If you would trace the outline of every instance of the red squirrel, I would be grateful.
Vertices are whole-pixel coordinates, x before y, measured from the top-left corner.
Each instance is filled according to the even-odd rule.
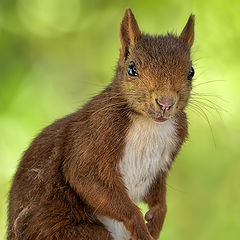
[[[127,9],[121,23],[119,36],[121,43],[120,55],[113,80],[102,92],[94,97],[79,110],[61,119],[46,127],[34,140],[24,154],[14,177],[9,196],[8,227],[8,240],[98,240],[149,240],[158,239],[166,213],[166,178],[173,162],[187,136],[187,118],[184,111],[190,96],[194,72],[190,55],[191,49],[194,39],[194,15],[190,16],[186,25],[179,36],[172,34],[151,36],[140,31],[136,20],[131,10]],[[137,204],[142,201],[148,204],[149,209],[144,218]]]

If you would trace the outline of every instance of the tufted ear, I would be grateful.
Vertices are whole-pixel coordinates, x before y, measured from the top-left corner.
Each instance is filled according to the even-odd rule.
[[[126,8],[125,14],[123,18],[120,26],[120,30],[119,35],[122,47],[121,51],[121,55],[126,58],[129,52],[129,45],[132,44],[133,44],[140,38],[141,34],[141,33],[136,20],[130,8],[128,8],[127,10]]]
[[[195,16],[191,14],[186,25],[185,26],[180,36],[180,38],[183,42],[187,44],[189,48],[191,48],[193,44],[194,40],[194,20]]]

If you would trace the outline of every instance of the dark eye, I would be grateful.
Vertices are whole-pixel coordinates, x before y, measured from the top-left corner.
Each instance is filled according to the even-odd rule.
[[[131,76],[138,76],[138,74],[136,66],[134,62],[132,61],[130,61],[130,63],[128,67],[128,74]]]
[[[191,67],[188,75],[188,80],[192,80],[193,77],[195,72],[193,67]]]

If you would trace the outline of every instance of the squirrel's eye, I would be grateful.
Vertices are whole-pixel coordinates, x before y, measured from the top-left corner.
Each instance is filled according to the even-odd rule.
[[[136,66],[134,62],[132,60],[129,64],[128,69],[128,74],[131,76],[138,76],[138,74]]]
[[[193,67],[191,67],[188,75],[188,80],[192,80],[193,77],[195,72]]]

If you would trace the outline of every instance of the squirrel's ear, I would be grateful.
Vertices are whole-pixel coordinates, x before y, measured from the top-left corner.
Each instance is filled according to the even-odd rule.
[[[187,44],[189,48],[191,48],[193,44],[194,40],[194,20],[195,16],[191,14],[186,25],[185,26],[180,36],[180,38],[183,42]]]
[[[128,55],[128,51],[130,43],[131,44],[133,44],[140,38],[141,34],[141,33],[136,20],[130,8],[128,8],[127,10],[126,8],[125,14],[122,21],[120,26],[120,30],[119,35],[122,47],[121,51],[121,55],[125,57]]]

